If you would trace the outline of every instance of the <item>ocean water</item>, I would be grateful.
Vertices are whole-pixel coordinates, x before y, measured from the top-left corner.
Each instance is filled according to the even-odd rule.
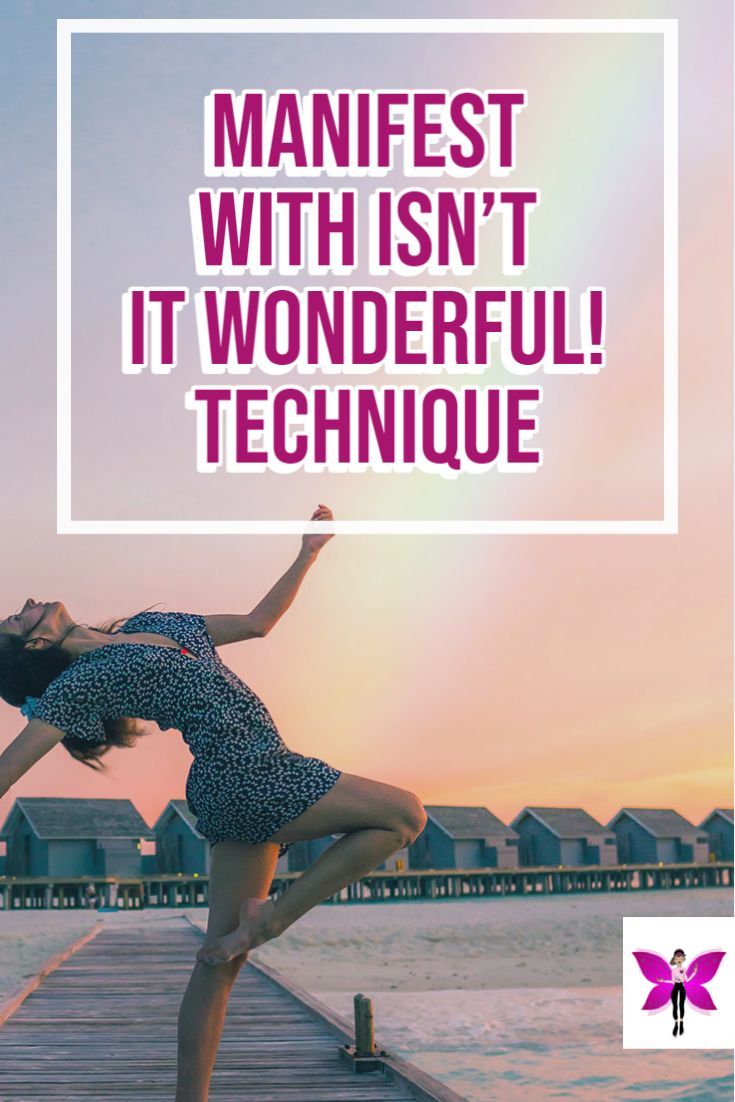
[[[442,901],[318,908],[262,950],[270,965],[285,972],[350,1020],[353,1015],[353,994],[359,990],[373,998],[376,1038],[386,1049],[415,1063],[474,1102],[544,1102],[563,1098],[577,1102],[734,1102],[733,1052],[713,1050],[646,1050],[622,1049],[622,915],[731,915],[734,897],[730,889],[707,890],[576,895],[561,897]]]
[[[416,1064],[473,1102],[540,1102],[561,1099],[583,1102],[733,1102],[733,1053],[714,1050],[623,1050],[621,1025],[622,992],[620,988],[565,989],[533,988],[521,990],[447,990],[430,992],[375,992],[373,997],[377,1041],[387,1050]],[[344,1017],[352,1017],[352,997],[344,992],[314,992]]]

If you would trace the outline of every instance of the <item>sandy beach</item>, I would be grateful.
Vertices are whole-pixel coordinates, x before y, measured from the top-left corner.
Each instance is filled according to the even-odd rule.
[[[97,920],[96,911],[76,911],[22,910],[18,909],[11,912],[0,911],[0,943],[2,950],[0,957],[0,999],[4,998],[23,984],[25,980],[36,974],[47,958],[62,950],[86,932]]]
[[[321,906],[305,916],[278,939],[255,950],[252,956],[278,969],[346,1017],[352,1017],[352,997],[358,990],[374,999],[377,1040],[388,1050],[412,1060],[474,1102],[568,1099],[599,1102],[686,1100],[693,1102],[730,1102],[733,1096],[732,1052],[682,1050],[673,1061],[669,1052],[622,1050],[620,967],[623,915],[732,915],[733,896],[727,889],[689,891]],[[93,912],[25,912],[0,914],[3,943],[0,995],[5,994],[50,955],[81,934],[98,916]],[[104,922],[128,924],[181,922],[183,911],[150,911],[104,914]],[[206,908],[186,911],[198,924],[206,924]]]
[[[474,1102],[574,1099],[580,1102],[660,1102],[669,1098],[700,1102],[731,1102],[733,1095],[732,1053],[712,1051],[664,1052],[623,1050],[621,989],[622,915],[731,915],[734,895],[726,889],[686,891],[406,903],[322,908],[305,916],[278,940],[258,948],[253,955],[290,976],[344,1016],[352,1017],[352,995],[359,990],[373,998],[377,1038],[387,1049],[416,1063]]]
[[[284,972],[309,990],[353,991],[356,978],[367,987],[383,991],[405,991],[548,988],[597,986],[606,987],[619,985],[623,915],[731,915],[733,894],[725,889],[685,891],[429,901],[323,906],[309,913],[276,940],[257,949],[258,958]]]

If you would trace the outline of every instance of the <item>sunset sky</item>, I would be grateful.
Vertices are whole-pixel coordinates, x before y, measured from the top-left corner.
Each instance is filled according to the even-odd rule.
[[[73,48],[73,508],[82,517],[306,517],[323,501],[341,518],[631,518],[660,516],[662,491],[661,46],[656,36],[495,36],[452,41],[382,37],[311,40],[282,35],[263,43],[220,37],[90,36]],[[696,17],[693,4],[616,4],[615,16],[680,17],[680,522],[677,536],[337,536],[326,546],[288,613],[267,638],[224,648],[222,657],[265,699],[288,746],[354,773],[410,788],[427,803],[483,804],[508,822],[525,804],[582,806],[605,822],[623,805],[673,807],[698,823],[712,807],[732,805],[732,392],[731,149],[721,137],[731,131],[730,38]],[[130,285],[201,285],[193,266],[186,200],[207,181],[201,170],[201,102],[210,87],[363,87],[390,86],[527,88],[514,187],[539,186],[543,198],[532,234],[532,264],[512,285],[609,288],[608,363],[599,376],[543,378],[543,470],[522,479],[497,474],[453,482],[429,475],[201,475],[195,470],[193,424],[182,394],[199,375],[192,327],[182,331],[182,364],[171,377],[124,377],[120,371],[120,296]],[[300,536],[57,536],[55,512],[55,46],[53,21],[39,8],[19,26],[6,18],[10,47],[1,80],[17,91],[5,150],[3,249],[3,561],[0,612],[15,612],[26,597],[63,601],[82,623],[129,615],[150,605],[206,613],[249,611],[295,558]],[[96,776],[57,747],[0,802],[3,817],[20,795],[130,796],[150,823],[170,798],[182,796],[190,756],[178,733],[168,731],[109,755],[107,776]],[[1,704],[0,745],[23,727],[19,712]],[[472,282],[490,285],[502,279],[493,249]],[[104,4],[77,4],[69,15],[117,14]],[[547,15],[543,3],[513,4],[512,15]],[[507,10],[466,3],[463,15],[508,15]],[[216,3],[211,15],[242,15],[242,5]],[[427,3],[413,14],[445,15],[442,5]],[[584,15],[609,16],[603,5],[587,4]],[[343,4],[339,15],[359,14],[359,5]],[[151,13],[132,3],[124,14]]]

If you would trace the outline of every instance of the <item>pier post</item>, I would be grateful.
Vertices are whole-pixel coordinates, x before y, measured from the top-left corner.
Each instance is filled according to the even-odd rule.
[[[354,996],[355,1034],[356,1057],[372,1057],[375,1053],[374,1030],[374,1021],[372,1001],[363,994],[359,993]]]

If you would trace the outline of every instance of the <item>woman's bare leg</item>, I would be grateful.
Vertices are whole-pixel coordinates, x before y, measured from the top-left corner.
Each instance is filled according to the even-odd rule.
[[[180,1007],[178,1027],[178,1066],[176,1102],[207,1102],[210,1079],[224,1022],[227,1004],[231,988],[247,955],[240,955],[216,969],[202,963],[196,963]],[[248,899],[266,898],[273,878],[278,855],[278,846],[269,842],[257,846],[235,841],[222,841],[212,847],[209,883],[209,912],[205,945],[231,930],[238,924],[241,905]]]
[[[234,930],[202,947],[196,958],[209,964],[222,964],[279,934],[315,905],[372,870],[393,853],[414,840],[426,824],[426,814],[420,800],[412,793],[397,787],[354,775],[343,773],[329,791],[301,815],[271,837],[270,842],[303,841],[337,833],[345,835],[321,854],[317,860],[273,902],[248,898],[240,907],[239,922]]]

